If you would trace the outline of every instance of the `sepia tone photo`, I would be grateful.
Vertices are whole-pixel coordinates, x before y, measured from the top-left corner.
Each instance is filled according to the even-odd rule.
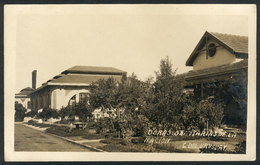
[[[5,5],[5,18],[5,74],[5,90],[5,159],[9,161],[65,161],[69,160],[80,161],[171,161],[180,160],[184,161],[237,160],[255,160],[256,120],[256,10],[254,5]]]

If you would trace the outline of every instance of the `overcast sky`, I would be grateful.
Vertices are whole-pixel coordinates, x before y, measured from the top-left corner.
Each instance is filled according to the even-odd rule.
[[[174,68],[178,68],[178,73],[186,72],[193,68],[185,66],[185,62],[206,30],[210,32],[216,32],[243,35],[248,36],[248,18],[243,12],[240,6],[202,5],[123,5],[74,5],[52,6],[43,5],[41,6],[21,6],[14,10],[15,12],[16,29],[9,29],[9,32],[16,33],[16,58],[15,62],[16,68],[16,84],[15,91],[17,92],[26,87],[31,87],[31,73],[34,69],[37,70],[37,87],[54,76],[71,67],[77,65],[114,67],[126,71],[128,74],[135,73],[139,79],[144,80],[150,76],[155,76],[154,71],[159,69],[160,60],[168,55],[172,62]]]

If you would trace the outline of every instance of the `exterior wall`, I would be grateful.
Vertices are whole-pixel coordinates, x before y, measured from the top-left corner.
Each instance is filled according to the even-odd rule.
[[[234,55],[227,50],[223,47],[217,47],[216,54],[212,57],[208,56],[208,59],[206,59],[206,51],[202,51],[201,54],[200,52],[194,61],[193,64],[193,70],[197,70],[204,69],[208,68],[222,65],[229,64],[235,61],[236,59],[235,55]],[[219,45],[219,44],[210,40],[209,39],[209,43],[214,43],[215,45]],[[202,49],[206,49],[205,45]]]
[[[61,88],[53,90],[51,94],[52,96],[51,104],[51,108],[54,109],[60,110],[62,107],[66,107],[68,104],[70,99],[75,95],[76,95],[76,102],[80,101],[79,100],[79,94],[82,93],[89,93],[89,90],[87,89],[77,88],[79,89],[68,88],[64,87],[66,88]]]
[[[51,91],[47,89],[46,89],[42,91],[33,95],[32,97],[31,95],[32,110],[37,110],[45,108],[49,108],[51,104],[50,98],[51,100],[51,94],[50,96]]]

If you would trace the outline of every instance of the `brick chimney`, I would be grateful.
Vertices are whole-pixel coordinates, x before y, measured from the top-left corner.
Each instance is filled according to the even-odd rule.
[[[36,83],[37,71],[35,70],[33,70],[32,75],[32,88],[35,89],[36,89]]]

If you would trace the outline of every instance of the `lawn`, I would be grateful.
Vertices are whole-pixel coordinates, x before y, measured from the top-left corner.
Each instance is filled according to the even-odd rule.
[[[91,128],[81,129],[77,129],[67,126],[61,126],[45,124],[35,123],[29,123],[41,127],[49,127],[45,132],[50,133],[60,136],[69,138],[73,140],[85,140],[104,139],[96,142],[86,142],[86,144],[91,145],[100,149],[110,152],[152,152],[189,153],[198,153],[203,152],[210,153],[214,152],[221,153],[245,153],[245,143],[246,137],[245,133],[241,133],[234,137],[226,138],[228,137],[211,137],[189,136],[173,136],[163,137],[170,140],[166,141],[153,141],[150,143],[145,142],[145,138],[138,137],[134,138],[130,142],[123,139],[119,139],[116,133],[96,133],[95,129]],[[149,138],[153,138],[155,139],[160,137],[149,136]],[[224,150],[215,151],[216,147]]]

